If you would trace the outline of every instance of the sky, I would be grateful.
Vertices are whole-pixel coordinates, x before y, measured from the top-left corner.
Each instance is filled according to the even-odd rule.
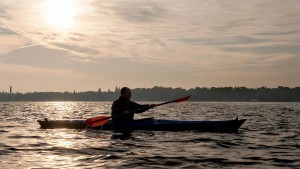
[[[113,90],[117,87],[127,86],[131,88],[151,88],[155,86],[191,88],[198,87],[244,87],[255,88],[264,86],[269,87],[285,86],[290,87],[300,87],[300,0],[294,0],[229,0],[119,0],[1,0],[0,5],[0,91],[8,92],[10,85],[15,92],[55,91],[59,92],[70,91],[82,91]]]

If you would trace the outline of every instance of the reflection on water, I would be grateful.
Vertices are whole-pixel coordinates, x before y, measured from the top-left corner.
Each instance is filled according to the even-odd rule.
[[[134,140],[132,136],[132,132],[122,132],[120,133],[113,133],[111,139],[114,140],[127,140],[131,139]]]
[[[138,167],[152,168],[157,167],[196,168],[218,168],[222,167],[229,168],[296,168],[300,166],[299,159],[299,127],[300,103],[294,103],[181,103],[182,106],[172,104],[156,108],[142,114],[137,115],[136,118],[141,118],[153,116],[158,119],[233,119],[237,116],[248,119],[237,134],[217,133],[203,133],[190,131],[180,132],[150,131],[135,131],[128,133],[124,133],[109,131],[54,129],[48,130],[40,129],[36,120],[47,117],[51,119],[66,119],[87,118],[102,115],[109,110],[111,103],[99,102],[14,102],[10,103],[0,103],[0,138],[0,152],[1,168],[30,168],[34,167],[49,168],[88,168],[111,167],[127,167],[131,168]]]

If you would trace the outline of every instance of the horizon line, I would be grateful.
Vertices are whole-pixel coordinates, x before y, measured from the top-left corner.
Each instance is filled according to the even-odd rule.
[[[165,88],[178,89],[189,90],[199,88],[204,88],[208,89],[217,88],[240,88],[253,89],[266,88],[270,89],[287,88],[292,89],[299,88],[300,86],[291,87],[285,86],[269,87],[265,86],[255,87],[235,86],[211,87],[201,87],[197,86],[192,88],[174,87],[158,86],[154,86],[152,87],[142,87],[130,88],[131,90],[140,89],[152,89],[157,87],[160,88]],[[116,88],[120,89],[119,90],[123,87],[115,87],[115,89],[113,90],[110,89],[104,90],[102,92],[101,88],[98,88],[98,90],[90,90],[80,91],[76,91],[76,89],[75,89],[72,91],[30,91],[22,92],[16,91],[18,92],[13,92],[12,86],[10,86],[8,92],[4,92],[6,91],[4,90],[3,89],[1,93],[38,93],[66,93],[64,92],[72,93],[89,92],[99,92],[100,89],[102,93],[103,92],[115,92]]]

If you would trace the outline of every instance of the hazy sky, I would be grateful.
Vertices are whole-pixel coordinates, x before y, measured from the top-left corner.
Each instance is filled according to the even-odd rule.
[[[1,0],[0,5],[0,91],[8,91],[11,84],[15,92],[52,91],[70,91],[105,90],[125,86],[133,88],[158,86],[192,88],[197,87],[210,87],[241,86],[254,88],[264,86],[271,87],[284,86],[293,87],[300,86],[300,0],[189,0],[44,0]]]

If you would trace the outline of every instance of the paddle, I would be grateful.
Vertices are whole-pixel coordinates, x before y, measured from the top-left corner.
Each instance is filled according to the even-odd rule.
[[[89,127],[96,127],[104,124],[111,118],[113,117],[110,116],[100,116],[96,117],[90,118],[86,120],[86,125]],[[145,109],[145,110],[151,108],[152,108],[163,105],[171,103],[177,103],[182,102],[187,100],[192,96],[191,95],[181,98],[170,101],[169,101],[162,103],[151,106],[147,107],[149,108],[143,108],[134,110],[131,112],[138,112]]]

